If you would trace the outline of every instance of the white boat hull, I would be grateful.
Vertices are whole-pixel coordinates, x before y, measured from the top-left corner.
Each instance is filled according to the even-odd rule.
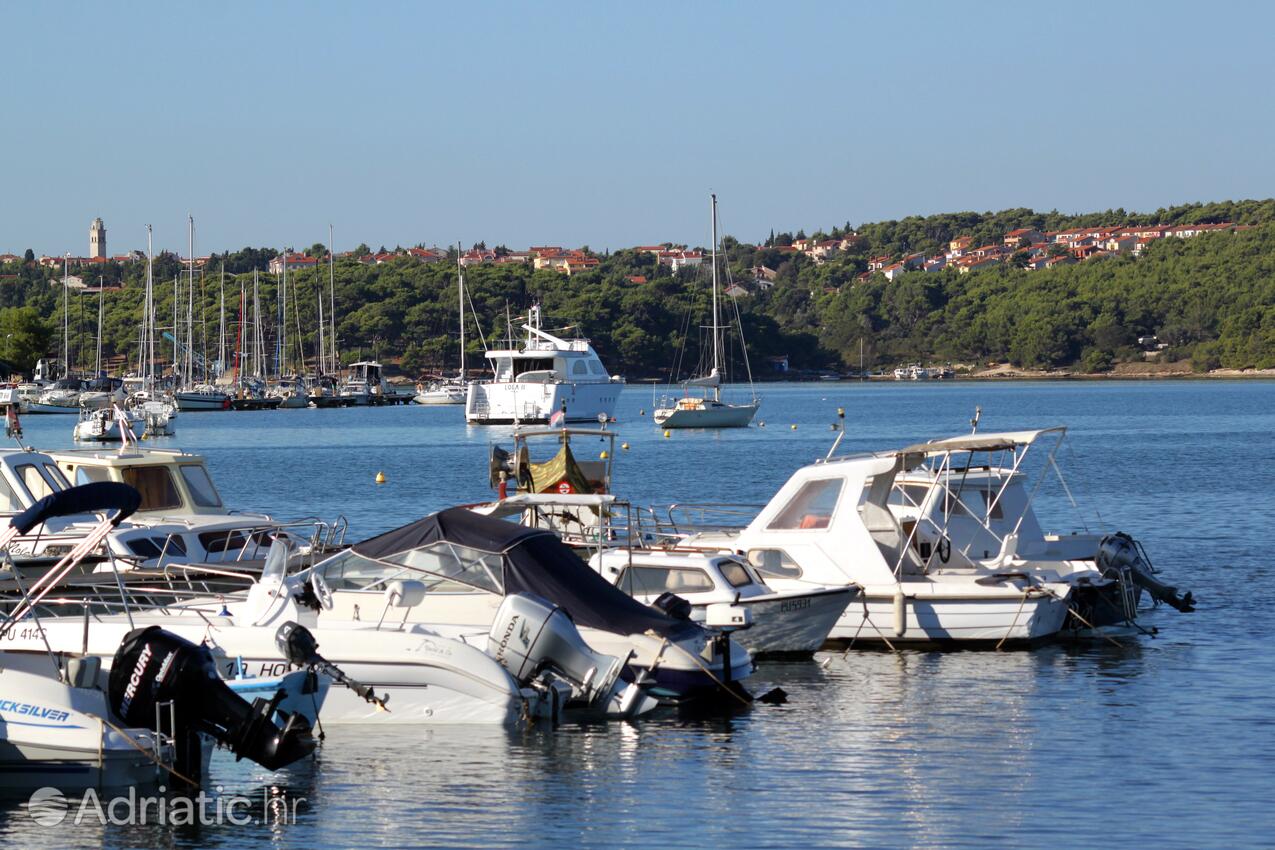
[[[601,414],[611,420],[623,384],[617,381],[577,383],[525,382],[493,383],[473,383],[469,386],[465,413],[466,421],[472,424],[524,424],[547,423],[550,417],[565,406],[567,422],[597,422]]]
[[[1046,639],[1059,633],[1067,614],[1066,587],[1056,596],[1015,592],[983,596],[905,591],[903,633],[896,629],[896,601],[893,587],[868,588],[861,602],[856,600],[847,607],[829,636],[832,640],[876,643],[1015,642],[1032,642]]]
[[[518,726],[526,714],[527,699],[507,671],[482,650],[423,630],[378,630],[364,624],[350,624],[346,627],[312,628],[324,655],[350,677],[374,688],[377,695],[390,697],[387,712],[334,683],[322,707],[322,723],[475,724]],[[219,619],[214,605],[204,617],[172,616],[161,611],[134,613],[133,620],[138,627],[152,623],[195,643],[204,642],[213,647],[223,677],[230,678],[241,668],[250,676],[272,677],[286,673],[288,666],[273,641],[277,626],[236,626],[227,618]],[[101,657],[103,669],[109,669],[116,650],[132,627],[124,618],[112,617],[94,621],[89,632],[89,653]],[[77,652],[83,640],[83,621],[78,618],[44,618],[44,634],[55,651]],[[17,637],[6,649],[38,654],[46,651],[38,634],[27,638]]]
[[[662,427],[686,429],[695,428],[730,428],[749,427],[759,407],[758,402],[742,405],[718,403],[707,400],[702,407],[688,408],[675,407],[656,410],[653,414],[654,421]]]
[[[177,392],[174,396],[177,407],[182,411],[197,411],[226,410],[230,408],[230,400],[229,396],[222,394],[195,393]]]
[[[124,438],[120,423],[117,419],[113,418],[104,422],[93,419],[81,420],[74,429],[74,440],[81,442],[121,442]],[[128,428],[132,439],[138,438],[143,422],[139,419],[131,417],[128,421]]]
[[[54,787],[63,790],[149,785],[161,781],[165,775],[152,756],[137,750],[132,740],[153,752],[154,743],[149,731],[132,729],[121,735],[102,720],[109,715],[103,691],[87,688],[73,688],[52,677],[9,667],[10,657],[6,656],[0,678],[4,699],[0,701],[0,788]],[[48,666],[47,655],[35,662]]]
[[[417,393],[413,398],[414,403],[422,405],[457,405],[466,403],[467,394],[464,389],[457,388],[444,390],[428,390]]]
[[[81,411],[78,404],[72,404],[66,405],[35,401],[27,402],[25,412],[29,414],[68,414],[79,415]]]
[[[740,599],[736,604],[752,612],[752,626],[732,634],[733,638],[755,655],[808,654],[820,650],[859,591],[856,587],[848,586],[805,593],[782,593],[764,597]]]

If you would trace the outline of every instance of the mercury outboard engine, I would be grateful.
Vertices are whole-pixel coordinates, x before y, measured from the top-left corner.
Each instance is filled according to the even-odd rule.
[[[129,632],[116,653],[109,679],[108,696],[112,710],[127,726],[149,728],[158,723],[161,732],[173,738],[177,754],[175,771],[188,777],[197,776],[201,766],[199,733],[205,733],[229,747],[240,758],[246,757],[273,771],[309,755],[316,746],[308,720],[297,714],[290,714],[281,730],[272,720],[283,692],[270,699],[258,698],[250,704],[233,692],[220,678],[210,649],[153,626]]]
[[[489,633],[487,651],[501,663],[519,683],[525,684],[548,670],[567,680],[573,687],[576,697],[590,703],[613,696],[615,690],[623,688],[623,682],[618,682],[627,660],[596,652],[584,641],[570,617],[559,607],[536,595],[520,593],[507,596],[498,610]]]

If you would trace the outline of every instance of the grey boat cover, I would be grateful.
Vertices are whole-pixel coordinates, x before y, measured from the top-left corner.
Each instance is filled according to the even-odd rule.
[[[550,531],[525,527],[503,520],[483,516],[463,508],[451,508],[353,545],[353,552],[369,558],[382,559],[441,542],[502,555],[504,594],[532,593],[564,609],[576,624],[618,634],[640,634],[649,631],[675,641],[701,630],[694,622],[671,618],[655,608],[640,603],[605,580]]]

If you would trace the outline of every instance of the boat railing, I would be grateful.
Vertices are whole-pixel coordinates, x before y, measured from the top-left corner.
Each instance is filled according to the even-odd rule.
[[[663,509],[663,529],[674,534],[684,534],[709,531],[739,530],[747,526],[765,505],[753,503],[673,503]],[[658,518],[658,511],[651,510]]]

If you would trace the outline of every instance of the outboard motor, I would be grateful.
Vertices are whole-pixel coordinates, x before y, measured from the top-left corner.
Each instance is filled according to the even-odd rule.
[[[507,596],[498,610],[488,637],[488,651],[521,684],[526,684],[547,670],[567,680],[572,686],[576,696],[589,704],[610,697],[625,684],[618,680],[627,660],[596,652],[584,641],[570,617],[559,607],[536,595],[521,593]]]
[[[129,632],[115,654],[107,691],[112,711],[128,726],[148,728],[157,723],[161,732],[173,738],[177,754],[175,771],[189,777],[198,775],[201,765],[199,733],[205,733],[229,747],[240,758],[246,757],[273,771],[309,755],[316,746],[308,720],[297,714],[290,714],[281,730],[272,720],[283,692],[270,699],[259,698],[249,704],[221,681],[210,649],[153,626]]]
[[[1176,588],[1160,582],[1155,576],[1155,571],[1140,544],[1129,535],[1121,531],[1104,537],[1100,543],[1097,558],[1097,566],[1104,576],[1129,583],[1134,587],[1145,590],[1156,600],[1167,604],[1179,611],[1186,613],[1194,611],[1194,601],[1192,593],[1179,594]]]

